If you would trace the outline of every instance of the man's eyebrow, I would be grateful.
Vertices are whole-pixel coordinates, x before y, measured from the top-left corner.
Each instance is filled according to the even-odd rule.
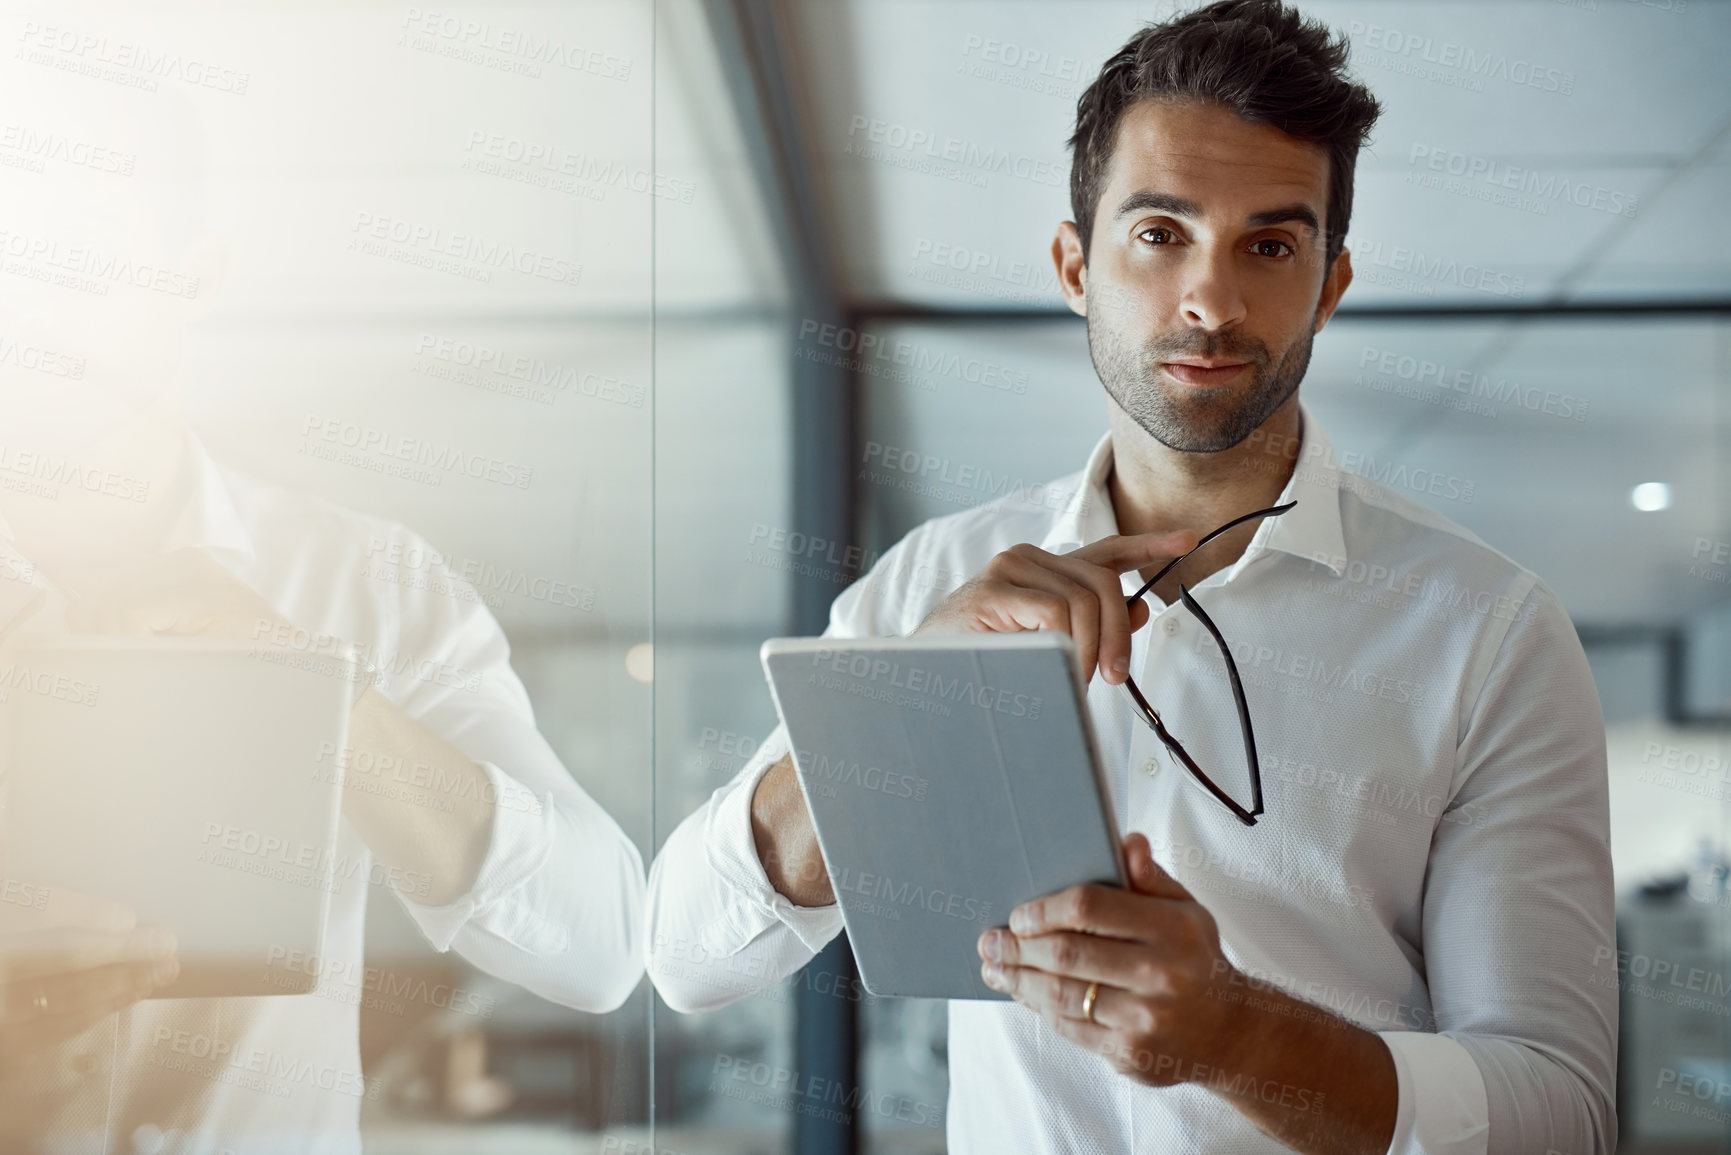
[[[1148,190],[1140,190],[1131,194],[1118,206],[1115,216],[1119,217],[1140,211],[1154,211],[1177,217],[1194,217],[1202,214],[1198,203],[1169,194]]]
[[[1253,227],[1261,227],[1290,222],[1296,222],[1307,227],[1312,234],[1318,234],[1322,231],[1316,214],[1310,206],[1302,203],[1297,203],[1251,214],[1247,223]]]
[[[1140,190],[1129,195],[1118,207],[1115,215],[1121,217],[1135,212],[1152,211],[1176,217],[1197,217],[1202,215],[1201,207],[1195,202],[1171,194],[1149,190]],[[1321,234],[1320,222],[1314,210],[1305,203],[1296,203],[1251,214],[1246,222],[1252,227],[1260,227],[1296,221],[1314,234]]]

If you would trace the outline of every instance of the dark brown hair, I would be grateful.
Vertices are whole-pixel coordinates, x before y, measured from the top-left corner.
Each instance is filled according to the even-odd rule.
[[[1072,207],[1086,261],[1092,226],[1122,117],[1135,102],[1151,98],[1195,100],[1223,106],[1249,122],[1268,125],[1294,138],[1324,147],[1330,162],[1329,193],[1325,223],[1327,268],[1342,250],[1350,217],[1356,157],[1382,109],[1369,90],[1346,76],[1348,42],[1278,0],[1221,0],[1182,16],[1143,28],[1110,59],[1078,100],[1070,185]]]

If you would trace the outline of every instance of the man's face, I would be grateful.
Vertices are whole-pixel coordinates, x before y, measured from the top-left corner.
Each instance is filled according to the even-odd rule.
[[[1307,367],[1313,338],[1351,277],[1344,255],[1332,276],[1323,266],[1330,161],[1323,150],[1213,105],[1149,100],[1130,107],[1121,121],[1104,191],[1094,214],[1082,296],[1093,363],[1109,393],[1148,433],[1174,450],[1217,453],[1240,443],[1295,393]],[[1061,229],[1054,255],[1066,243]]]

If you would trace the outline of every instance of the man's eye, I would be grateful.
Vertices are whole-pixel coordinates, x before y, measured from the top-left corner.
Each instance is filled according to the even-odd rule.
[[[1162,245],[1171,243],[1175,236],[1173,230],[1163,227],[1154,227],[1143,231],[1139,236],[1150,244]]]
[[[1269,257],[1282,257],[1293,253],[1293,249],[1284,242],[1270,238],[1264,238],[1253,243],[1253,250],[1259,255]]]

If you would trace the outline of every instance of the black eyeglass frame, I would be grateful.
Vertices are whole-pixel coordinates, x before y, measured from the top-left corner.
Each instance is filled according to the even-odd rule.
[[[1209,631],[1223,655],[1239,719],[1251,780],[1253,807],[1247,810],[1210,779],[1167,728],[1131,678],[1127,675],[1124,685],[1139,712],[1140,719],[1151,727],[1164,746],[1181,761],[1195,779],[1247,826],[1253,826],[1264,811],[1262,785],[1253,729],[1239,673],[1229,647],[1216,625],[1184,585],[1179,584],[1180,601]],[[1241,516],[1219,527],[1200,539],[1195,547],[1169,562],[1127,600],[1127,606],[1133,607],[1163,578],[1192,554],[1222,534],[1248,521],[1282,515],[1296,506],[1297,502],[1293,501]]]

